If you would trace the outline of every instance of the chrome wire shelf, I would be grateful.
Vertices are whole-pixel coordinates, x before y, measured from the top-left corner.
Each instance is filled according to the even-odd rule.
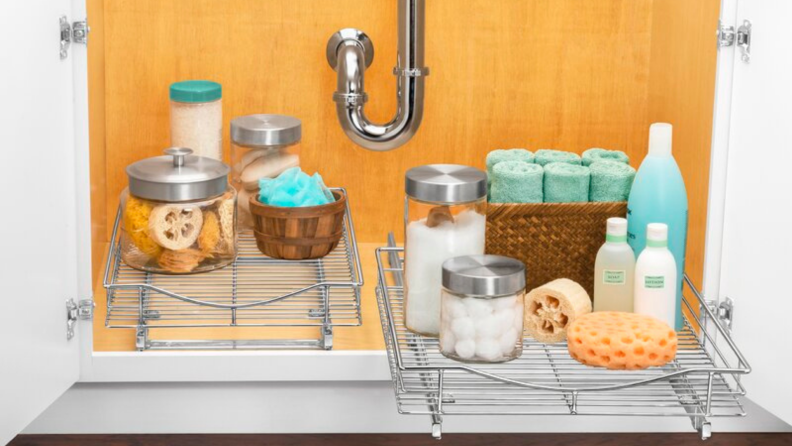
[[[486,365],[461,363],[444,357],[439,351],[438,340],[410,333],[403,324],[402,248],[393,247],[391,236],[391,246],[376,249],[379,274],[377,296],[399,413],[430,415],[432,419],[432,436],[441,437],[443,415],[595,415],[688,417],[704,440],[711,435],[710,417],[745,416],[745,411],[739,399],[745,392],[739,378],[750,371],[750,367],[724,328],[687,277],[685,281],[702,306],[698,317],[686,301],[689,313],[684,329],[678,332],[679,344],[676,360],[666,366],[637,371],[614,371],[583,366],[569,356],[566,343],[542,344],[529,337],[524,338],[524,352],[520,358],[507,363]]]
[[[105,325],[110,328],[136,329],[136,346],[137,350],[172,349],[217,349],[332,348],[333,326],[358,326],[362,323],[360,307],[360,288],[363,284],[362,270],[348,203],[343,236],[337,248],[324,258],[312,260],[294,261],[272,259],[259,252],[251,231],[238,234],[238,257],[234,263],[222,269],[193,275],[168,275],[144,272],[127,266],[121,259],[119,241],[121,212],[120,208],[114,225],[111,249],[108,254],[104,282],[107,293],[107,313]],[[289,328],[312,327],[317,328],[318,336],[312,339],[188,340],[173,340],[151,339],[150,330],[208,328],[212,327],[276,327]]]

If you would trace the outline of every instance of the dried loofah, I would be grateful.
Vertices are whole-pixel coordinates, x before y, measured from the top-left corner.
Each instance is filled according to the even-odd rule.
[[[150,258],[160,256],[162,249],[148,234],[148,228],[150,216],[152,212],[152,206],[146,202],[131,196],[127,199],[124,211],[124,229],[141,254]],[[144,264],[148,259],[140,258],[136,260],[144,260],[136,263]]]
[[[216,213],[208,210],[203,217],[203,226],[197,240],[199,247],[204,254],[208,254],[216,251],[221,238],[221,232],[219,220]]]
[[[194,249],[185,249],[177,251],[166,250],[161,254],[158,260],[161,267],[173,273],[188,273],[194,270],[207,256],[205,253],[200,250]]]
[[[223,247],[222,251],[227,252],[232,252],[235,244],[235,234],[234,213],[236,207],[232,196],[230,195],[222,200],[218,206],[218,212],[222,237],[222,241]]]
[[[591,301],[585,289],[577,283],[569,279],[564,279],[555,280],[532,290],[525,298],[525,329],[538,341],[544,343],[553,343],[562,341],[567,338],[567,326],[577,318],[592,311]]]
[[[175,251],[188,248],[195,243],[201,231],[203,220],[203,214],[198,207],[186,207],[174,205],[161,205],[154,208],[151,212],[148,225],[149,235],[155,242],[164,248]]]

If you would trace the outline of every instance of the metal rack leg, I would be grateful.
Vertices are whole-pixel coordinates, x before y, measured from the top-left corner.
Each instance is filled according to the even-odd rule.
[[[138,326],[136,333],[136,347],[138,351],[143,351],[147,349],[148,345],[148,329],[143,326]]]
[[[437,440],[442,440],[442,417],[436,414],[432,414],[432,431],[431,433],[433,438]]]
[[[333,330],[332,325],[324,325],[321,329],[321,333],[320,344],[322,349],[327,350],[332,350],[333,346]]]

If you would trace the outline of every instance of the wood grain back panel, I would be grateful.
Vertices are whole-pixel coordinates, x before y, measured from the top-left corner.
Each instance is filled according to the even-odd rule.
[[[366,72],[366,86],[370,99],[367,110],[373,120],[388,121],[395,110],[395,78],[390,74],[396,58],[396,1],[324,0],[105,0],[105,51],[107,218],[113,218],[118,196],[126,184],[125,166],[139,159],[160,154],[169,142],[168,85],[176,80],[206,78],[223,83],[224,136],[231,117],[253,113],[284,113],[303,119],[302,163],[305,170],[322,172],[328,184],[348,188],[360,241],[381,241],[393,229],[401,238],[404,171],[411,167],[429,163],[457,163],[483,167],[487,151],[507,147],[558,148],[580,152],[594,146],[623,149],[637,162],[644,156],[646,144],[652,1],[648,0],[610,0],[591,2],[572,0],[431,0],[427,2],[426,62],[433,72],[427,80],[424,122],[416,137],[403,148],[381,154],[359,148],[345,137],[337,121],[331,98],[337,77],[325,60],[325,45],[329,36],[340,28],[354,26],[366,31],[375,43],[374,65]]]

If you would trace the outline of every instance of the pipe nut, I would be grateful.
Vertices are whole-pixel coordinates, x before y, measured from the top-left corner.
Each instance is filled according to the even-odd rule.
[[[344,104],[348,107],[352,107],[365,104],[368,100],[368,95],[365,93],[361,94],[353,93],[345,93],[335,92],[333,95],[333,101],[337,103]]]

